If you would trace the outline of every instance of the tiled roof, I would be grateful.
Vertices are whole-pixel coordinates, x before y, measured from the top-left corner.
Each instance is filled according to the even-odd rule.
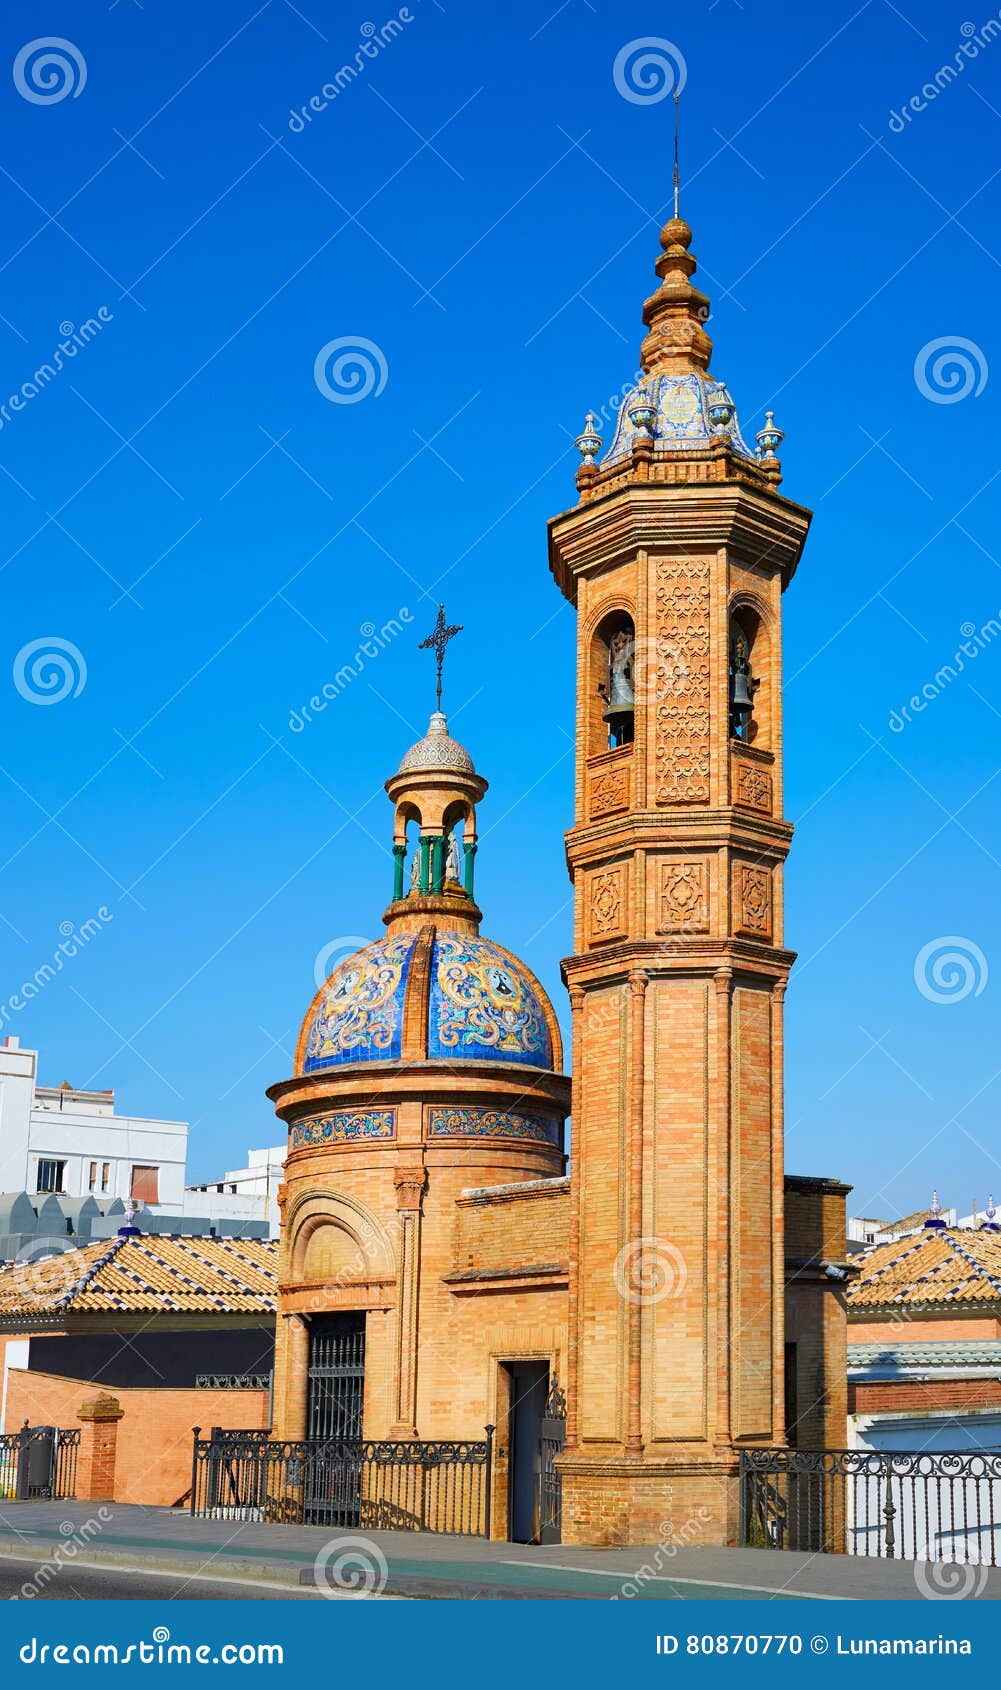
[[[0,1331],[11,1320],[19,1325],[36,1313],[48,1319],[58,1315],[109,1312],[124,1314],[161,1312],[219,1314],[273,1313],[276,1311],[277,1240],[152,1235],[96,1241],[38,1262],[8,1264],[0,1270]]]
[[[877,1372],[884,1376],[891,1376],[909,1370],[958,1369],[977,1369],[1001,1376],[1001,1338],[976,1341],[947,1340],[917,1342],[911,1341],[849,1344],[847,1350],[849,1372]]]
[[[860,1273],[846,1293],[850,1315],[878,1307],[907,1306],[915,1312],[925,1308],[959,1306],[1001,1310],[1001,1231],[950,1228],[926,1230],[873,1248],[859,1258]]]
[[[931,1210],[926,1208],[912,1213],[898,1220],[881,1224],[878,1229],[878,1233],[898,1233],[908,1230],[912,1230],[924,1224],[931,1216]]]

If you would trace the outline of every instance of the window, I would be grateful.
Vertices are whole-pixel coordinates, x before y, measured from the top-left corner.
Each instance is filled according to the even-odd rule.
[[[133,1165],[131,1177],[131,1197],[135,1201],[151,1204],[158,1204],[158,1168],[150,1166]]]
[[[101,1184],[101,1188],[102,1194],[107,1194],[109,1187],[110,1164],[107,1162],[102,1163]]]
[[[36,1189],[39,1194],[46,1193],[62,1194],[64,1189],[63,1180],[66,1161],[49,1159],[40,1159],[38,1163],[37,1182]]]
[[[97,1163],[91,1160],[89,1167],[88,1190],[94,1192],[97,1182]]]

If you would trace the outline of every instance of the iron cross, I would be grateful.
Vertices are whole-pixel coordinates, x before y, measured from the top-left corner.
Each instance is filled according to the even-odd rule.
[[[446,625],[444,605],[440,603],[436,624],[432,634],[421,642],[418,649],[432,649],[436,652],[437,674],[437,709],[440,713],[442,690],[442,668],[447,643],[463,629],[463,625]]]

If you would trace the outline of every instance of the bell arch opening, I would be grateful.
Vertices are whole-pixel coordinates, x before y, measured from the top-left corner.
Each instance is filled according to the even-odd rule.
[[[593,754],[633,744],[635,732],[635,627],[632,617],[623,608],[608,612],[598,625],[592,637],[590,652],[590,668],[589,753]]]
[[[770,637],[767,624],[762,616],[751,604],[741,603],[732,608],[729,623],[729,689],[730,733],[732,738],[767,749],[770,745],[771,693],[772,673]]]

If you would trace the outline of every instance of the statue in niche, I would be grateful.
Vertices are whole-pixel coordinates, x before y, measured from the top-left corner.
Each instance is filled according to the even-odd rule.
[[[420,839],[418,838],[413,849],[411,864],[410,883],[410,891],[420,891],[420,874],[421,852]]]
[[[458,839],[454,830],[450,830],[447,836],[445,870],[445,879],[463,885],[463,871],[462,856]]]

